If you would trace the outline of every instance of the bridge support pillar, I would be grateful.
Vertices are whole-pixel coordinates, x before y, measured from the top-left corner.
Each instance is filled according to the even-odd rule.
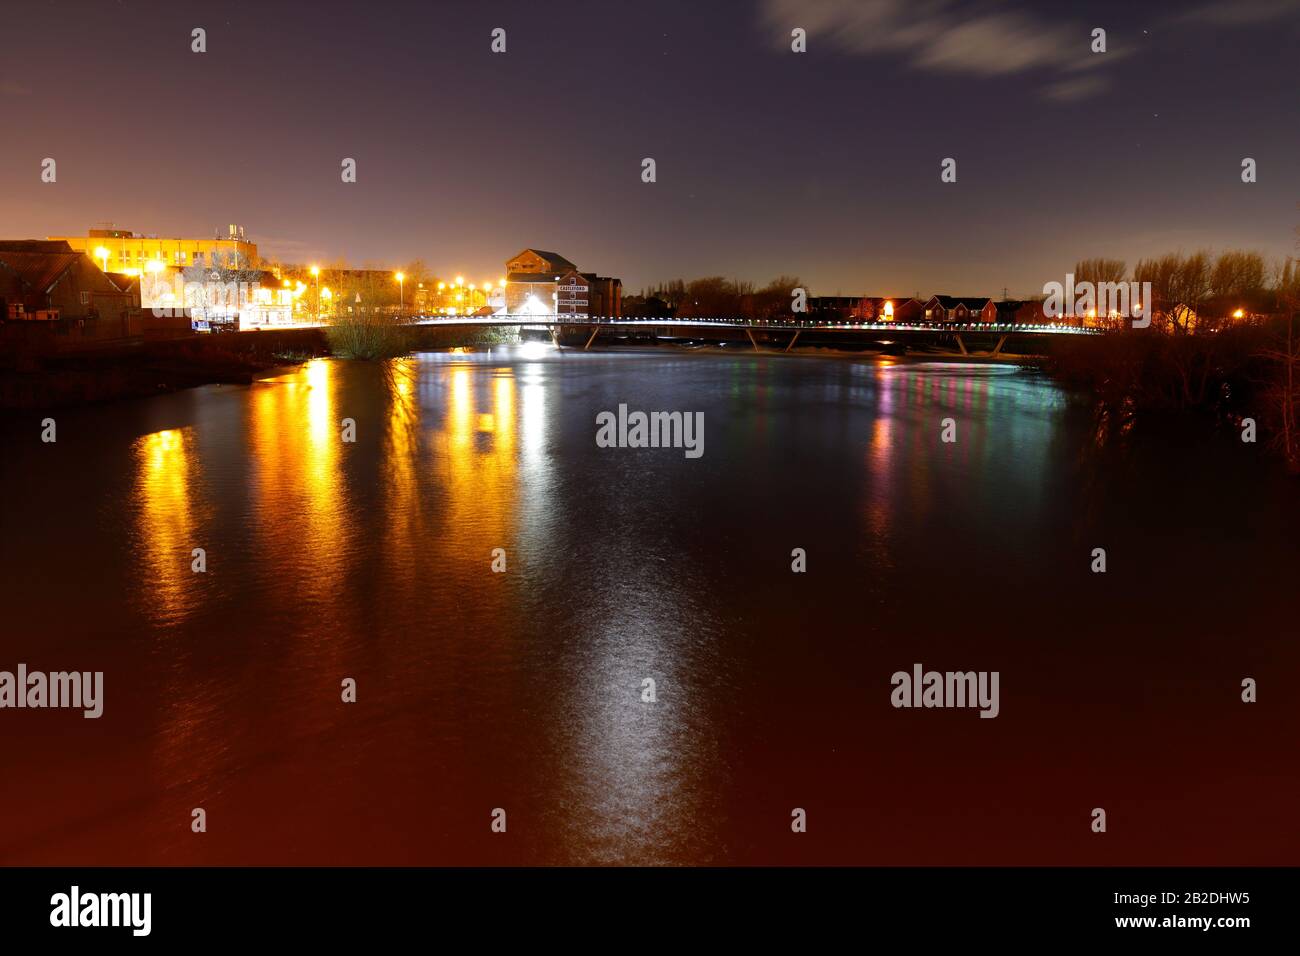
[[[802,329],[796,329],[791,339],[784,350],[785,352],[789,352],[799,337]]]
[[[560,348],[556,327],[552,325],[547,327],[554,346],[558,349]]]
[[[594,326],[588,339],[584,346],[584,350],[588,349],[596,337],[600,329],[599,326]]]
[[[954,336],[959,347],[960,351],[963,356],[970,355],[966,348],[960,333],[954,333]]]
[[[999,339],[992,353],[994,357],[999,355],[1008,337],[1007,335],[1002,335]]]
[[[751,330],[747,326],[745,330],[748,337],[755,351],[759,351],[759,347],[758,347]]]

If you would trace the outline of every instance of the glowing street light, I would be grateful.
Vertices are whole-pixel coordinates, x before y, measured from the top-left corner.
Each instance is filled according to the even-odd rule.
[[[1240,308],[1234,311],[1233,316],[1236,319],[1240,319],[1244,317],[1244,311]]]
[[[319,279],[320,269],[314,264],[310,269],[310,273],[313,278],[316,291],[314,315],[314,321],[318,323],[320,314],[320,294]]]
[[[399,282],[399,316],[404,308],[404,273],[399,271],[395,275],[396,280]]]
[[[107,272],[107,262],[110,252],[105,246],[97,246],[94,252],[96,257],[102,260],[102,271]]]

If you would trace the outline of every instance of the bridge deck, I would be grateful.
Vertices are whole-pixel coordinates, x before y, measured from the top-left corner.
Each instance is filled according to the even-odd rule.
[[[1082,335],[1102,334],[1105,330],[1055,324],[963,323],[915,323],[825,322],[810,320],[755,320],[740,318],[638,318],[555,315],[496,315],[473,317],[416,317],[413,324],[435,326],[510,326],[548,328],[559,326],[584,327],[675,328],[728,329],[796,332],[813,330],[839,332],[868,331],[899,333],[948,333],[960,332],[1001,334],[1057,335],[1061,334]]]

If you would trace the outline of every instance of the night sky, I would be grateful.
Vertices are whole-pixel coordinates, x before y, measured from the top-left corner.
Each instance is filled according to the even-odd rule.
[[[622,277],[629,293],[661,279],[718,274],[763,282],[782,273],[800,276],[815,294],[1031,294],[1087,256],[1138,257],[1181,249],[1243,247],[1277,258],[1295,253],[1300,223],[1300,3],[1263,0],[1168,4],[809,0],[598,2],[41,3],[10,0],[4,6],[0,80],[0,238],[80,234],[98,220],[157,235],[207,235],[228,223],[241,223],[268,258],[394,267],[421,257],[436,274],[496,277],[505,259],[527,245],[558,251],[586,269]],[[808,53],[790,52],[790,30],[808,30]],[[1258,160],[1258,183],[1241,183],[1242,157]],[[1092,28],[1106,28],[1109,53],[1090,52]],[[358,160],[358,183],[339,181],[344,156]],[[190,53],[192,28],[207,29],[207,54]],[[41,159],[57,159],[58,183],[40,182]],[[958,161],[958,183],[940,183],[940,161]],[[641,183],[641,158],[656,158],[658,182]],[[491,30],[507,30],[507,53],[490,52]]]

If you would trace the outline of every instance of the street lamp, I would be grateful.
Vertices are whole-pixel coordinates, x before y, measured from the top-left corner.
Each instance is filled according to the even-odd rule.
[[[102,259],[102,271],[107,272],[107,261],[110,254],[109,250],[103,246],[98,246],[94,253],[96,257]]]
[[[396,280],[399,282],[399,317],[404,309],[404,273],[399,271],[395,275]]]
[[[310,273],[313,277],[316,294],[315,299],[314,321],[319,324],[320,310],[320,296],[319,275],[320,271],[318,267],[314,265],[310,268]]]

